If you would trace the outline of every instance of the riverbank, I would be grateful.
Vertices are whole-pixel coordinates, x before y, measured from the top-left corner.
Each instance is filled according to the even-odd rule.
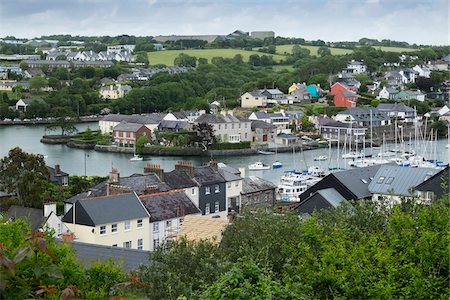
[[[12,125],[10,126],[17,125],[31,125],[29,126],[38,125],[47,125],[52,123],[56,120],[53,118],[44,118],[42,119],[32,119],[16,120],[18,119],[12,120],[0,120],[0,126],[5,125],[3,126]],[[77,119],[77,123],[97,122],[103,118],[105,116],[96,116],[92,115],[94,116],[82,116]]]

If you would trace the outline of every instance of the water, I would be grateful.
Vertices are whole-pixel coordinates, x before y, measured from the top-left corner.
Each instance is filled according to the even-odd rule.
[[[69,148],[64,145],[51,145],[40,143],[40,139],[45,133],[45,125],[28,126],[17,125],[0,127],[0,157],[6,156],[9,150],[15,147],[19,147],[23,150],[30,153],[46,155],[46,161],[49,166],[60,165],[62,170],[72,175],[93,175],[106,176],[110,171],[112,167],[117,168],[122,176],[128,176],[135,173],[142,173],[145,164],[150,163],[158,164],[166,171],[172,170],[176,161],[191,161],[195,165],[206,164],[209,158],[205,157],[191,157],[155,156],[143,161],[130,162],[129,158],[133,155],[127,154],[97,152],[93,150],[86,150]],[[326,148],[300,152],[279,153],[278,155],[259,155],[218,157],[217,160],[236,168],[243,168],[257,161],[270,165],[276,160],[282,161],[284,168],[258,171],[250,171],[246,167],[245,176],[252,175],[258,176],[277,184],[284,171],[293,169],[304,170],[313,164],[324,167],[341,168],[348,168],[347,164],[349,160],[338,159],[336,147],[330,150]],[[444,149],[448,142],[445,138],[437,141],[436,150],[430,155],[431,144],[419,143],[416,153],[421,154],[427,147],[427,158],[435,158],[449,163],[450,149]],[[78,130],[82,131],[89,127],[93,130],[98,129],[98,123],[83,123],[77,125]],[[330,161],[314,162],[313,158],[320,155],[326,155],[330,157]]]

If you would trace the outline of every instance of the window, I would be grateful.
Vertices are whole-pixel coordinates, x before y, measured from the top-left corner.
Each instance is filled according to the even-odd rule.
[[[158,223],[153,223],[153,232],[158,232],[159,230],[159,223],[157,222]]]
[[[117,224],[112,224],[111,227],[111,231],[112,233],[116,233],[118,230],[118,228]]]
[[[169,220],[167,221],[166,222],[166,227],[171,227],[172,226],[172,222],[173,221]]]
[[[192,188],[191,190],[191,194],[194,195],[195,195],[195,188]]]
[[[138,219],[137,222],[137,228],[142,228],[143,226],[143,220],[142,219]]]
[[[219,185],[215,185],[215,193],[219,193],[220,191]]]
[[[219,212],[220,208],[219,201],[216,201],[215,204],[215,211],[216,213]]]
[[[210,214],[210,205],[211,204],[207,203],[205,205],[205,215],[208,214]]]
[[[241,124],[239,122],[238,127],[240,130],[241,128]]]
[[[382,184],[384,182],[385,178],[384,176],[380,176],[377,182],[377,184]]]
[[[230,188],[231,188],[231,182],[228,182],[227,187]]]
[[[106,233],[106,226],[100,226],[100,235],[105,235]]]
[[[159,247],[160,242],[159,244],[159,238],[156,239],[154,239],[153,242],[153,247],[155,250],[158,246]]]
[[[132,247],[132,242],[131,241],[127,241],[123,243],[123,247],[129,249]]]
[[[112,247],[118,247],[118,244],[113,244]]]
[[[394,178],[395,177],[388,177],[386,181],[386,184],[391,184],[393,182]]]
[[[125,221],[124,226],[125,231],[129,231],[131,228],[131,226],[130,221]]]
[[[137,242],[137,249],[139,250],[143,250],[143,239],[138,239]]]
[[[210,187],[205,187],[205,194],[207,195],[211,193]]]
[[[218,124],[218,129],[221,130],[221,124]]]
[[[234,123],[231,124],[231,129],[235,130],[234,129]]]
[[[62,225],[63,224],[59,223],[57,225],[57,234],[60,235],[61,235],[62,231]]]

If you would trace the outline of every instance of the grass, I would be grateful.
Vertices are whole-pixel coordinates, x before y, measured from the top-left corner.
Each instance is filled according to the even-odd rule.
[[[376,49],[379,49],[386,52],[410,52],[419,50],[420,49],[405,48],[397,47],[379,46],[372,46]]]
[[[237,54],[242,54],[244,61],[248,61],[250,55],[254,54],[263,55],[268,55],[272,56],[274,60],[278,62],[286,57],[282,55],[276,55],[263,53],[255,51],[249,51],[237,49],[190,49],[186,50],[171,50],[151,52],[148,53],[148,58],[151,65],[163,64],[169,66],[174,66],[174,59],[181,53],[182,53],[199,58],[204,58],[208,59],[209,64],[212,58],[214,57],[233,58]]]
[[[281,55],[290,54],[292,53],[292,49],[294,45],[278,45],[280,46],[276,46],[276,53]],[[353,52],[353,50],[349,49],[333,48],[329,48],[331,52],[332,55],[343,55],[348,54]],[[317,50],[321,47],[317,46],[312,46],[300,45],[301,48],[305,48],[309,50],[310,50],[312,56],[313,55],[317,56]]]

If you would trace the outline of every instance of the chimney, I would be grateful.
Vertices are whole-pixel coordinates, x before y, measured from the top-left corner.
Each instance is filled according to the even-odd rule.
[[[245,178],[245,167],[241,167],[237,169],[240,171],[240,176],[243,178]]]
[[[215,170],[217,171],[218,169],[218,162],[215,160],[211,160],[208,162],[208,166],[209,166]]]
[[[54,202],[50,202],[48,203],[44,203],[44,217],[48,217],[52,212],[56,215],[56,203]]]
[[[57,163],[54,167],[55,171],[56,174],[60,174],[61,172],[60,165],[58,164]]]
[[[160,165],[158,164],[146,164],[144,167],[144,173],[146,174],[150,174],[152,173],[157,175],[162,182],[164,182],[164,170],[160,168]]]
[[[159,191],[159,187],[156,185],[152,185],[150,186],[145,186],[144,190],[144,194],[151,194],[158,193]]]
[[[113,168],[109,174],[109,183],[114,183],[118,184],[120,181],[120,172],[119,174],[118,169],[114,168]]]
[[[193,176],[194,172],[194,167],[192,163],[193,162],[179,161],[175,164],[175,170],[186,172],[189,176]]]

